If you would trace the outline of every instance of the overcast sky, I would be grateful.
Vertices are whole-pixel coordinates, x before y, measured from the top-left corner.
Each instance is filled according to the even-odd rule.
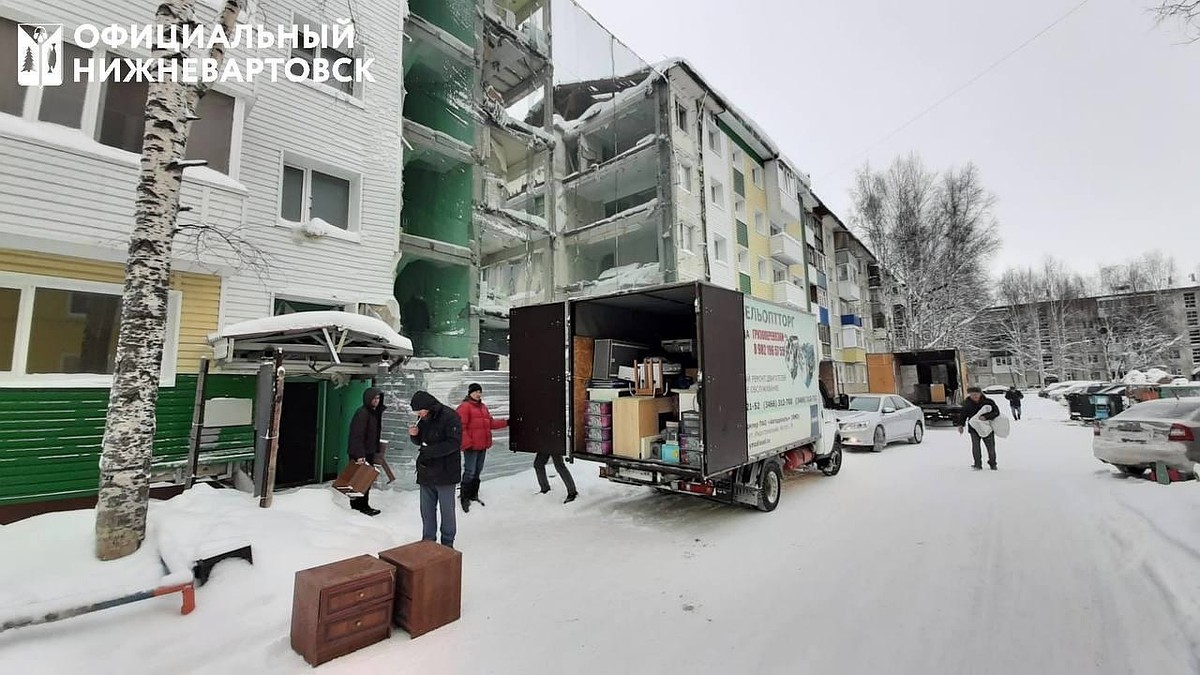
[[[998,214],[1004,246],[994,268],[1037,263],[1049,253],[1083,272],[1155,247],[1175,255],[1185,273],[1200,266],[1200,43],[1183,45],[1184,32],[1175,26],[1156,26],[1148,10],[1157,0],[1093,0],[1051,31],[913,125],[864,154],[865,150],[1066,13],[1081,0],[1010,0],[986,3],[960,0],[740,0],[581,0],[581,4],[642,57],[651,62],[670,56],[684,56],[749,115],[753,116],[812,180],[817,193],[847,218],[853,171],[867,160],[881,168],[899,154],[916,151],[935,169],[974,161],[999,201]]]

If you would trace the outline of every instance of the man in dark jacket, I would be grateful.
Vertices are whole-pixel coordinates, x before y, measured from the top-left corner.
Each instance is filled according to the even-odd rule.
[[[1023,393],[1014,386],[1005,393],[1005,397],[1009,402],[1012,414],[1014,420],[1020,420],[1022,415],[1022,405]]]
[[[351,421],[347,447],[349,458],[359,464],[375,464],[377,456],[380,452],[380,444],[383,412],[386,408],[383,404],[383,392],[376,388],[368,388],[363,395],[363,406],[357,410]],[[369,490],[361,497],[351,499],[351,508],[371,516],[379,515],[380,511],[369,506]]]
[[[417,459],[417,482],[420,487],[420,505],[423,524],[423,540],[436,541],[439,510],[441,518],[441,544],[453,548],[456,531],[455,489],[461,478],[461,457],[462,429],[461,422],[455,410],[444,405],[426,391],[418,391],[412,398],[411,407],[420,420],[409,428],[410,439],[420,448]]]
[[[970,420],[978,415],[984,420],[990,421],[1000,416],[1000,409],[994,401],[983,394],[979,387],[969,387],[968,392],[968,398],[964,403],[957,422],[958,432],[962,434],[965,427],[969,428],[972,443],[973,465],[974,470],[982,470],[981,442],[987,447],[989,466],[992,470],[997,470],[995,439],[995,432],[990,432],[986,437],[981,437],[978,431],[969,424]]]

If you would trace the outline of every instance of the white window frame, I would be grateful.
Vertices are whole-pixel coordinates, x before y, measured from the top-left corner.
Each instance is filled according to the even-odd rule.
[[[744,155],[740,149],[734,143],[731,155],[731,161],[733,164],[735,169],[741,170],[744,165]]]
[[[743,221],[746,219],[746,201],[741,197],[735,196],[734,201],[734,213],[736,218]]]
[[[277,189],[275,196],[276,226],[292,229],[300,229],[306,223],[311,222],[311,171],[315,170],[333,177],[349,181],[351,186],[348,209],[348,226],[345,231],[337,230],[328,232],[325,236],[361,244],[362,195],[362,174],[325,162],[291,152],[285,151],[279,154]],[[285,165],[305,170],[304,188],[302,194],[302,208],[301,221],[297,222],[284,219],[282,212],[282,204],[284,173]]]
[[[710,202],[717,208],[724,210],[726,209],[724,198],[725,196],[724,187],[722,183],[715,179],[711,179],[710,186]]]
[[[5,272],[0,272],[0,288],[16,289],[21,292],[17,314],[12,371],[0,371],[0,386],[19,388],[98,388],[111,387],[114,376],[110,374],[26,374],[29,343],[31,336],[36,289],[46,289],[105,294],[120,297],[123,293],[123,285],[73,279]],[[168,294],[167,319],[160,382],[161,386],[170,387],[175,385],[182,311],[182,292],[171,290]]]
[[[761,210],[756,210],[754,214],[754,228],[757,233],[762,236],[770,236],[770,232],[767,227],[765,214]]]
[[[717,157],[722,157],[724,144],[722,133],[716,125],[710,123],[707,127],[708,138],[707,141],[709,150]]]
[[[749,275],[751,271],[750,266],[750,254],[749,249],[740,246],[737,256],[737,268],[740,274]]]
[[[135,168],[140,166],[140,153],[134,153],[100,143],[98,139],[105,82],[88,81],[81,114],[81,127],[75,128],[39,120],[43,88],[26,87],[20,119],[38,127],[31,127],[26,134],[22,129],[0,130],[0,137],[11,136],[74,153]],[[234,101],[233,117],[230,132],[229,170],[227,174],[208,167],[189,167],[185,169],[186,180],[246,192],[245,187],[229,185],[229,181],[238,182],[242,156],[245,115],[245,99],[223,85],[215,84],[211,90],[231,97]],[[110,53],[122,58],[146,58],[148,54],[129,49],[110,49],[102,42],[89,51],[103,73],[107,65],[107,58]],[[5,11],[0,17],[16,23],[37,23],[42,18],[14,16],[12,12]],[[45,129],[44,124],[63,131],[55,134],[38,133],[38,128]],[[83,49],[66,38],[70,31],[64,33],[64,42]],[[72,135],[80,133],[84,138],[82,143]]]
[[[728,266],[728,239],[722,235],[716,234],[713,241],[714,249],[714,259],[723,265]]]
[[[308,77],[297,82],[357,107],[365,109],[364,96],[364,82],[360,81],[353,82],[353,91],[349,94],[336,87],[323,82],[317,82]],[[317,22],[298,12],[292,12],[292,26],[297,27],[306,23],[315,26],[329,25],[328,22]],[[361,45],[357,44],[352,47],[347,55],[352,58],[364,58],[364,52]],[[321,58],[322,47],[318,45],[314,50],[314,58]],[[285,58],[289,59],[293,58],[291,48]]]
[[[676,100],[675,117],[675,123],[678,129],[687,134],[690,128],[690,116],[686,105],[681,100]]]
[[[765,257],[761,256],[757,256],[757,269],[759,281],[763,283],[772,283],[773,279],[771,267]]]
[[[771,268],[772,266],[772,283],[793,283],[793,285],[799,286],[799,284],[795,284],[791,281],[788,267],[784,264],[772,261]]]
[[[685,162],[680,162],[680,188],[685,192],[692,194],[694,189],[694,171],[692,166]]]
[[[754,163],[751,168],[751,178],[754,185],[760,189],[763,189],[764,183],[763,168]]]
[[[696,254],[696,238],[697,230],[696,225],[680,221],[680,250],[690,255]]]

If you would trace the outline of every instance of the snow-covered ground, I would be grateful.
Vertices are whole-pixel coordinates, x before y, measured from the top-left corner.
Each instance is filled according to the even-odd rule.
[[[538,495],[530,473],[484,483],[486,505],[460,517],[459,545],[464,555],[463,620],[413,641],[398,630],[390,640],[322,666],[321,672],[406,674],[605,673],[1147,673],[1167,675],[1200,671],[1200,483],[1159,484],[1120,477],[1091,458],[1089,429],[1065,422],[1065,408],[1036,398],[1000,448],[1000,472],[972,472],[967,441],[948,429],[931,430],[922,446],[894,445],[881,454],[852,453],[838,477],[805,476],[790,480],[778,511],[766,514],[599,482],[594,464],[575,464],[582,498],[565,506],[560,483],[550,495]],[[154,583],[162,575],[154,545],[184,559],[196,539],[249,537],[254,543],[255,566],[224,562],[197,595],[197,611],[180,617],[178,596],[154,599],[46,626],[0,633],[0,673],[303,673],[312,670],[289,647],[288,633],[294,571],[408,542],[420,537],[414,492],[382,492],[374,501],[385,513],[373,520],[354,513],[327,487],[280,494],[269,511],[238,492],[203,489],[151,507],[151,540],[137,556],[113,564],[90,559],[91,512],[47,515],[0,528],[0,623],[39,601],[42,608]]]

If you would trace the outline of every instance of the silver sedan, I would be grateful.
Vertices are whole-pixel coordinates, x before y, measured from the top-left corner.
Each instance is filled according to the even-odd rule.
[[[1156,462],[1162,462],[1172,468],[1189,473],[1193,471],[1193,464],[1200,461],[1200,398],[1156,399],[1141,403],[1097,425],[1094,432],[1094,454],[1099,460],[1112,465],[1131,475],[1140,475]]]
[[[902,440],[917,444],[923,440],[924,428],[924,415],[921,409],[900,396],[881,394],[861,394],[850,397],[849,411],[839,414],[839,426],[843,445],[870,447],[874,452],[881,452],[889,443]]]

